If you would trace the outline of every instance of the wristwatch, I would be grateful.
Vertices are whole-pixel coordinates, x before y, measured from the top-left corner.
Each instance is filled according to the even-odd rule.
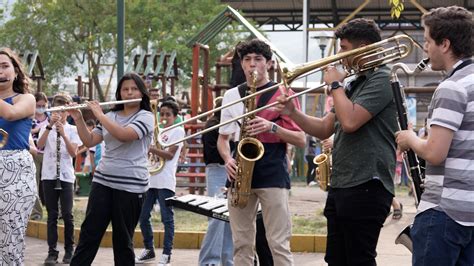
[[[333,90],[340,88],[344,87],[343,86],[343,84],[339,81],[333,81],[331,84],[329,92],[330,94],[332,91]]]
[[[272,123],[270,130],[270,133],[276,133],[277,129],[278,129],[278,125],[276,123]]]

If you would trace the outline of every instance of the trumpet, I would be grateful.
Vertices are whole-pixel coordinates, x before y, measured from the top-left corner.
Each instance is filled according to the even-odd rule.
[[[248,100],[282,85],[286,87],[296,79],[306,76],[315,72],[324,70],[327,66],[336,63],[341,63],[343,59],[345,62],[345,70],[349,76],[386,64],[399,60],[408,56],[411,52],[415,43],[408,35],[398,35],[378,42],[352,50],[311,62],[293,66],[280,61],[280,69],[282,73],[283,82],[269,87],[248,95],[240,99],[198,115],[187,120],[176,124],[161,131],[160,135],[172,129],[195,121],[218,111]],[[257,108],[242,115],[195,133],[187,136],[181,139],[167,144],[161,143],[162,147],[168,147],[214,130],[220,127],[239,120],[268,108],[274,107],[279,102],[274,102],[261,107]],[[288,101],[302,95],[326,86],[326,84],[321,85],[313,88],[309,88],[288,97]],[[392,45],[388,47],[385,46]]]
[[[89,108],[87,104],[77,104],[79,105],[67,106],[59,106],[46,109],[45,112],[53,112],[64,111],[73,110]],[[115,101],[103,102],[99,103],[100,106],[104,106],[122,104],[138,102],[141,102],[142,98],[138,98],[136,99],[123,100]]]
[[[0,148],[3,148],[6,144],[8,140],[8,131],[7,133],[4,129],[0,128],[0,134],[2,137],[1,141],[0,142]]]

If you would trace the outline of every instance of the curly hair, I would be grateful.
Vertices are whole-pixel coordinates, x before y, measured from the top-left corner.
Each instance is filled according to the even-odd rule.
[[[474,38],[473,39],[474,31],[474,25],[473,14],[464,8],[457,6],[452,6],[448,7],[441,7],[432,9],[427,13],[422,16],[422,21],[425,27],[429,28],[430,37],[434,40],[437,45],[440,45],[444,39],[448,39],[450,42],[451,48],[454,55],[460,58],[473,56]]]
[[[18,93],[25,94],[29,93],[30,92],[29,85],[30,80],[18,55],[9,48],[3,47],[5,48],[0,48],[0,54],[7,55],[5,56],[9,57],[13,65],[15,72],[17,75],[13,83],[13,91]]]
[[[263,56],[267,61],[271,60],[272,56],[272,51],[269,45],[263,41],[259,39],[251,39],[253,40],[246,41],[241,43],[237,45],[236,49],[238,54],[241,60],[245,55],[252,53],[258,54]]]
[[[357,44],[370,44],[375,43],[381,41],[381,32],[374,20],[362,18],[358,18],[350,21],[339,28],[335,32],[335,36],[340,39],[347,39],[350,43]]]

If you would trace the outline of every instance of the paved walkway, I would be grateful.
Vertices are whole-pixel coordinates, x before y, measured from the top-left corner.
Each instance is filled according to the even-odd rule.
[[[388,217],[381,233],[377,250],[378,253],[377,260],[378,265],[389,266],[396,266],[411,265],[411,254],[403,245],[395,245],[394,241],[399,232],[407,225],[412,222],[416,210],[412,198],[403,195],[398,197],[404,206],[403,216],[401,220],[396,221]],[[26,256],[25,265],[41,265],[47,254],[47,245],[46,241],[33,238],[27,238],[26,243]],[[174,249],[172,257],[172,265],[178,265],[182,266],[193,265],[197,265],[199,250],[195,249]],[[310,266],[327,265],[324,261],[324,254],[320,253],[294,253],[294,259],[295,265],[299,266],[312,265]],[[113,253],[112,248],[100,248],[93,265],[113,265]],[[315,196],[313,198],[324,198],[324,193],[316,188],[302,188],[298,193],[307,191]],[[161,250],[157,248],[156,253],[161,255]],[[60,259],[62,259],[63,252],[61,250]],[[136,249],[136,254],[139,254],[140,250]],[[63,245],[59,242],[59,246]]]

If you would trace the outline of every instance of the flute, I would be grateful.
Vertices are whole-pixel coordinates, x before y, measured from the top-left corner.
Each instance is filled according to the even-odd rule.
[[[88,105],[86,104],[77,104],[79,105],[69,106],[59,106],[46,109],[45,112],[52,112],[63,111],[80,109],[84,109],[88,107]],[[102,102],[98,104],[101,106],[113,105],[122,104],[138,102],[141,102],[142,99],[140,98],[136,99],[133,99],[116,101]]]

